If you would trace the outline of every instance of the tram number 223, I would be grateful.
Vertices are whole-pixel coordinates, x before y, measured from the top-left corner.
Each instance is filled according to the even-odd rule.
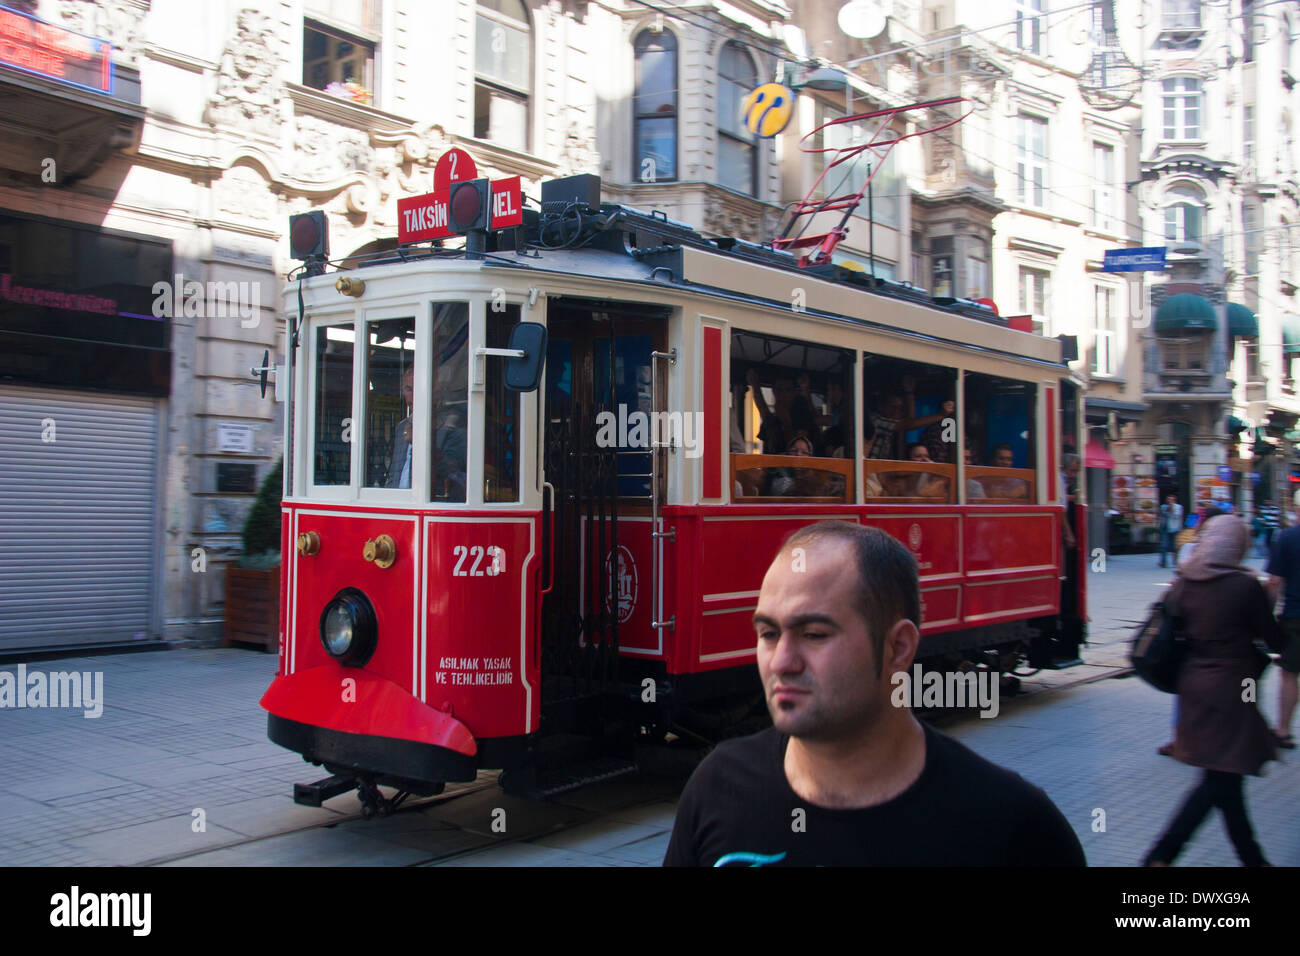
[[[453,571],[453,576],[497,576],[506,570],[506,557],[504,549],[496,546],[469,546],[457,545],[452,548],[453,557],[457,558]],[[467,560],[473,562],[466,567]]]

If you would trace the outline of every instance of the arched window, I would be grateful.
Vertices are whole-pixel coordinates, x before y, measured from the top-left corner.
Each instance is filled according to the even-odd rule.
[[[474,136],[508,148],[524,151],[528,149],[529,97],[531,89],[531,35],[528,14],[523,0],[477,0],[475,65]]]
[[[757,86],[757,73],[752,59],[742,46],[734,41],[728,41],[722,48],[718,71],[718,183],[749,195],[756,195],[758,150],[753,137],[746,128],[741,113],[746,96]]]
[[[677,179],[677,118],[678,114],[677,45],[674,35],[666,30],[659,32],[644,30],[634,40],[635,70],[634,121],[634,160],[633,179],[644,182],[668,181]]]
[[[1187,187],[1176,187],[1167,191],[1164,210],[1165,236],[1167,241],[1198,244],[1202,241],[1204,221],[1204,198],[1199,192]]]

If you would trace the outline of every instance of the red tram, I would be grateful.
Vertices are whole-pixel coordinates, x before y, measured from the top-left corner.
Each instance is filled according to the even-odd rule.
[[[307,804],[359,786],[365,813],[386,808],[378,783],[421,795],[500,767],[506,787],[541,793],[625,768],[632,740],[675,733],[715,740],[763,709],[751,617],[763,573],[782,540],[798,526],[828,517],[873,524],[901,539],[918,559],[923,601],[921,657],[941,668],[1055,666],[1075,658],[1085,630],[1083,521],[1076,549],[1065,550],[1061,451],[1079,439],[1081,400],[1057,341],[1014,330],[990,310],[834,266],[799,267],[791,255],[736,240],[706,240],[681,224],[614,205],[586,206],[563,181],[544,184],[542,212],[527,212],[522,229],[472,238],[466,250],[406,247],[327,275],[317,262],[286,292],[289,355],[279,669],[263,700],[271,738],[334,775],[294,793]],[[584,766],[576,776],[547,776],[554,763]]]

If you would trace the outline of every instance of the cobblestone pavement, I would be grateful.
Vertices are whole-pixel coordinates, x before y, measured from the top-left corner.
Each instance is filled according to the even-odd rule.
[[[658,865],[665,849],[686,766],[648,779],[629,778],[577,791],[545,803],[508,797],[495,786],[495,774],[385,819],[359,821],[355,795],[342,795],[318,809],[295,806],[290,799],[291,785],[323,774],[265,739],[265,717],[256,703],[273,675],[276,657],[240,649],[174,651],[38,662],[29,669],[45,671],[103,671],[103,716],[88,720],[80,710],[0,709],[0,865],[132,865],[173,862],[188,865]],[[1123,674],[1130,632],[1170,580],[1152,555],[1108,557],[1105,572],[1090,574],[1091,641],[1081,666],[1027,677],[1020,698],[1004,701],[997,719],[966,718],[945,724],[944,731],[1044,788],[1075,826],[1092,865],[1125,866],[1137,863],[1199,773],[1154,752],[1169,737],[1170,698]],[[1278,865],[1300,865],[1300,824],[1295,823],[1294,796],[1300,789],[1300,757],[1292,754],[1246,784],[1248,805],[1265,853]],[[1237,862],[1217,816],[1208,820],[1178,863],[1229,867]],[[1261,705],[1270,722],[1276,711],[1277,668],[1270,668],[1261,687]],[[1098,810],[1105,812],[1105,831],[1093,832]]]

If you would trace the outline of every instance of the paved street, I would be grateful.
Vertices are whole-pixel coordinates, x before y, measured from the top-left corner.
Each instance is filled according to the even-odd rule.
[[[504,796],[491,774],[385,819],[361,821],[354,794],[337,797],[320,810],[294,806],[289,796],[293,783],[323,775],[265,739],[265,717],[256,703],[274,673],[275,657],[240,649],[190,650],[41,662],[31,669],[103,671],[103,716],[87,720],[80,710],[0,710],[0,865],[103,865],[171,863],[190,865],[657,865],[662,858],[685,769],[587,788],[544,804]],[[1136,864],[1199,773],[1154,752],[1169,736],[1170,699],[1131,677],[1120,679],[1129,631],[1168,580],[1152,555],[1111,557],[1104,573],[1091,575],[1092,637],[1084,666],[1025,679],[1023,697],[1004,702],[997,719],[965,718],[945,724],[945,731],[1046,789],[1074,826],[1093,865],[1122,866]],[[1300,759],[1290,753],[1287,763],[1270,765],[1267,776],[1247,781],[1248,804],[1264,851],[1278,865],[1300,865],[1300,824],[1295,821],[1294,800],[1300,789]],[[1237,862],[1217,816],[1206,824],[1178,863],[1234,867]],[[1275,714],[1276,670],[1272,667],[1262,686],[1262,704],[1269,719]],[[1105,832],[1091,829],[1098,809],[1105,811]]]

